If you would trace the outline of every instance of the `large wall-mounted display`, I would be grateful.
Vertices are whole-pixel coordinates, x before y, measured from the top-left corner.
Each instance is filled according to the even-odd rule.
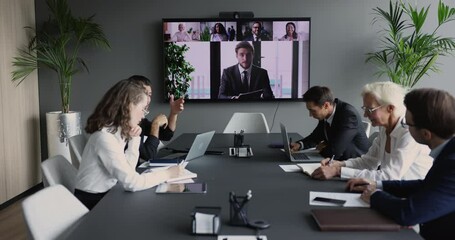
[[[185,94],[188,101],[202,102],[207,101],[213,102],[220,101],[302,101],[302,95],[308,88],[310,84],[309,74],[310,46],[310,18],[265,18],[231,19],[163,19],[163,37],[165,96]]]

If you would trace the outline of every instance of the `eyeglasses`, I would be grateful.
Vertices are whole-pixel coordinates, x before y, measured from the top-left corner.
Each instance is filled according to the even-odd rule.
[[[146,109],[142,109],[143,113],[144,113],[144,117],[149,114],[149,111]]]
[[[404,117],[401,121],[401,124],[403,128],[416,127],[416,125],[407,123],[406,122],[405,118]]]
[[[370,108],[363,106],[361,108],[363,111],[369,114],[371,114],[378,109],[384,106],[382,105],[379,106],[374,108]]]

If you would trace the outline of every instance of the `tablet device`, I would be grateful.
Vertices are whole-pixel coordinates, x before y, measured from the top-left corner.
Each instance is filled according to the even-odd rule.
[[[207,187],[206,183],[164,183],[159,185],[156,189],[156,193],[206,193],[207,191]]]

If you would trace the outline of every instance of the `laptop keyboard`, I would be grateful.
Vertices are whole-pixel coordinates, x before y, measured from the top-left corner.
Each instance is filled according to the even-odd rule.
[[[310,159],[305,153],[301,152],[295,152],[297,153],[292,153],[293,158],[297,160],[308,160]]]

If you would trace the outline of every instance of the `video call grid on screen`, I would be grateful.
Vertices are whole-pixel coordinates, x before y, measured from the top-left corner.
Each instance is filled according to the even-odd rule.
[[[262,18],[240,19],[189,19],[163,19],[163,37],[164,45],[172,43],[180,45],[186,44],[189,49],[185,54],[185,58],[196,70],[191,74],[192,80],[187,94],[188,100],[196,102],[229,101],[233,100],[219,98],[219,89],[223,70],[238,63],[235,51],[236,45],[242,41],[247,41],[254,47],[253,65],[267,70],[270,86],[274,95],[274,99],[248,99],[244,101],[302,101],[302,94],[309,88],[310,31],[311,27],[310,18]],[[258,21],[261,26],[260,32],[261,40],[257,41],[252,40],[253,24],[256,28]],[[292,41],[285,37],[288,25],[294,26],[296,37]],[[218,24],[218,29],[224,28],[226,33],[214,37],[215,25]],[[169,96],[166,89],[164,96]],[[168,63],[164,62],[164,66]]]

